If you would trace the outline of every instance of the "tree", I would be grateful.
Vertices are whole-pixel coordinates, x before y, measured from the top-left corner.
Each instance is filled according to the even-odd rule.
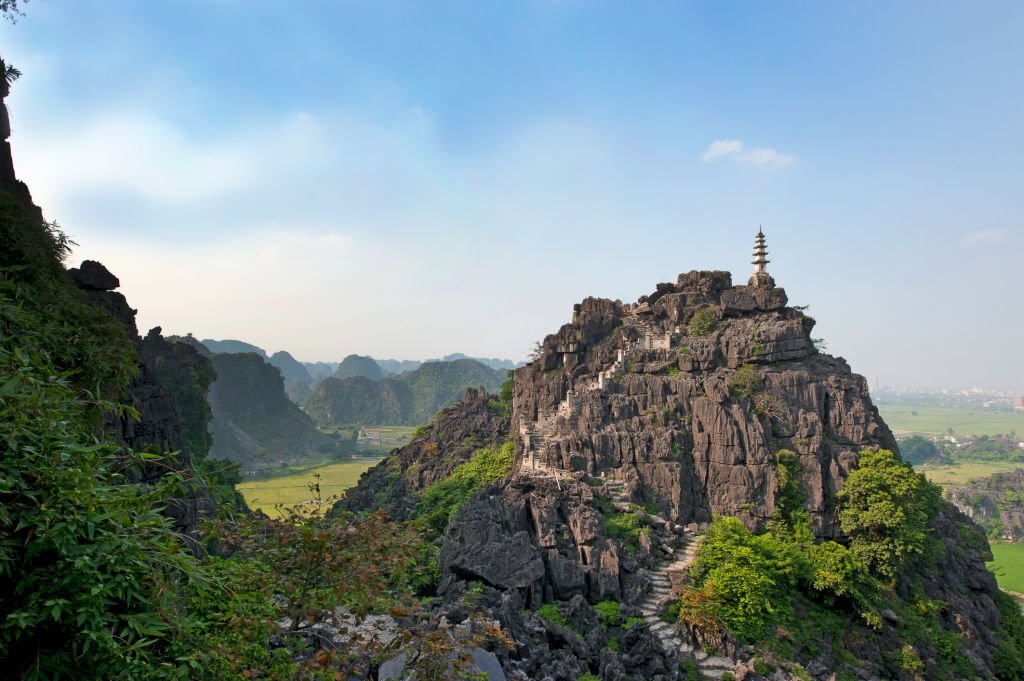
[[[928,462],[941,456],[941,452],[937,446],[930,440],[924,437],[918,435],[914,435],[900,442],[900,449],[903,460],[912,465],[917,465]]]
[[[19,2],[27,3],[30,0],[0,0],[0,13],[10,20],[12,23],[16,23],[18,17],[24,16],[24,12],[19,9]]]
[[[887,580],[894,580],[904,562],[913,556],[924,552],[929,530],[929,523],[938,510],[941,499],[941,491],[888,450],[862,450],[858,468],[851,473],[839,495],[841,507],[840,524],[842,531],[850,537],[850,549],[856,558],[862,562],[874,573]]]

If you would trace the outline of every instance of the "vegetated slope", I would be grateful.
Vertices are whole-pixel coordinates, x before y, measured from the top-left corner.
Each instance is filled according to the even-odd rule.
[[[316,385],[306,403],[306,410],[320,426],[370,425],[375,424],[415,425],[427,422],[444,406],[457,400],[467,388],[481,386],[495,392],[506,378],[506,372],[490,369],[473,360],[459,360],[455,362],[429,362],[415,371],[378,380],[357,376],[344,379],[326,379]]]
[[[728,272],[691,272],[631,305],[591,298],[576,306],[572,322],[544,340],[539,358],[516,372],[512,429],[517,435],[518,472],[467,502],[448,524],[441,553],[441,594],[457,598],[477,582],[488,585],[478,603],[529,644],[513,666],[530,676],[594,674],[605,679],[684,678],[679,665],[702,665],[704,648],[725,656],[714,664],[743,663],[731,672],[766,674],[778,666],[780,678],[859,678],[928,679],[1022,678],[1024,631],[1019,612],[1001,596],[984,562],[991,557],[983,532],[950,505],[942,503],[938,491],[890,453],[897,443],[869,399],[866,382],[841,359],[819,353],[809,334],[815,323],[802,310],[788,307],[785,292],[771,286],[732,286]],[[597,617],[590,603],[620,602],[622,616],[640,616],[639,605],[663,556],[678,550],[675,537],[713,521],[693,576],[697,581],[685,602],[686,626],[676,634],[691,644],[686,648],[633,631],[590,629]],[[516,614],[554,600],[542,632],[533,633],[534,619]],[[621,479],[629,507],[603,479]],[[575,643],[565,624],[582,626]],[[556,662],[547,648],[561,647]]]
[[[296,406],[285,394],[280,372],[255,353],[228,353],[214,355],[212,359],[217,378],[211,387],[209,397],[213,418],[212,424],[213,442],[211,451],[214,456],[239,462],[244,470],[258,470],[298,461],[340,453],[341,441],[318,432],[309,416]]]
[[[371,380],[378,380],[383,378],[385,374],[377,363],[371,357],[352,354],[345,357],[332,375],[333,378],[342,379],[359,376],[365,377]]]
[[[500,445],[508,435],[509,417],[504,415],[495,397],[483,390],[468,388],[461,401],[440,411],[429,424],[419,429],[410,443],[394,450],[383,460],[364,474],[357,485],[347,491],[336,507],[353,512],[384,510],[397,520],[409,520],[423,491],[431,485],[448,478],[456,467],[472,458],[473,454],[482,448]]]

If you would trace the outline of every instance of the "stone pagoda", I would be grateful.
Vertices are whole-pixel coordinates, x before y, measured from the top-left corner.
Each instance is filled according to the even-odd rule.
[[[773,279],[767,271],[766,266],[770,261],[767,258],[768,251],[766,250],[765,237],[762,230],[759,226],[759,231],[755,238],[755,246],[753,254],[754,259],[752,263],[754,266],[754,271],[748,282],[748,285],[757,288],[775,288],[775,283]]]

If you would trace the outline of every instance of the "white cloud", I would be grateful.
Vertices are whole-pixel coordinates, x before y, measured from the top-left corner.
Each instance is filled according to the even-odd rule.
[[[961,243],[966,246],[974,245],[982,243],[998,241],[1006,237],[1010,233],[1008,229],[1002,228],[1000,229],[987,229],[974,231],[969,233],[964,236]]]
[[[710,161],[720,157],[733,155],[741,153],[743,149],[743,142],[740,140],[715,140],[701,156],[702,161]]]
[[[772,166],[782,168],[790,167],[796,163],[796,159],[791,155],[783,153],[771,148],[765,147],[757,147],[736,156],[737,160],[743,163],[760,166]]]
[[[756,147],[746,150],[743,140],[735,139],[714,140],[701,155],[701,160],[707,162],[722,158],[728,158],[740,163],[757,166],[785,168],[796,164],[795,157],[768,147]]]

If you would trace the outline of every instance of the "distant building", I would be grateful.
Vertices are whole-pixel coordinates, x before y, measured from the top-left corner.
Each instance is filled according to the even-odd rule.
[[[382,445],[382,434],[380,429],[361,429],[358,435],[357,442],[358,444],[371,445]]]
[[[1024,411],[1024,394],[1017,393],[1014,397],[1013,406],[1015,411]]]

